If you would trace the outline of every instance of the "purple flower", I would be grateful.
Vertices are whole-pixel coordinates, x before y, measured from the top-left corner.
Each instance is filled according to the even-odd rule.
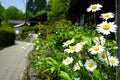
[[[51,49],[52,48],[48,48],[48,52],[51,53],[52,52]]]

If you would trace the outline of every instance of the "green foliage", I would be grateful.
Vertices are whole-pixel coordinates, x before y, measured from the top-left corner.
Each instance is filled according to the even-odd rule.
[[[37,12],[42,10],[46,8],[46,0],[35,0],[33,6],[33,10],[35,13],[36,15]]]
[[[15,37],[16,39],[15,30],[11,27],[10,27],[7,25],[3,27],[0,27],[0,47],[3,47],[11,45],[15,43]]]
[[[26,13],[26,18],[29,19],[33,18],[34,17],[34,13],[31,11],[27,10]]]
[[[48,11],[48,20],[53,21],[57,21],[61,19],[65,19],[66,17],[66,12],[69,6],[70,0],[50,0],[48,4],[50,7],[50,11]]]
[[[43,10],[38,11],[35,16],[39,16],[43,14],[47,13],[47,11],[43,9]]]
[[[67,73],[63,71],[62,70],[60,75],[63,79],[64,80],[71,80],[71,79]]]
[[[21,20],[25,19],[25,15],[21,12],[23,11],[21,11],[15,7],[13,6],[11,6],[7,8],[6,11],[7,19],[10,19]]]
[[[28,0],[26,8],[28,12],[29,11],[32,12],[33,10],[33,0]]]
[[[27,26],[23,26],[21,30],[21,34],[25,34],[34,33],[34,31],[33,27]]]
[[[27,5],[27,11],[34,12],[32,13],[36,15],[36,13],[46,8],[46,0],[33,0],[35,1],[31,0],[28,0]]]
[[[33,41],[34,46],[34,50],[29,54],[29,58],[31,66],[31,68],[40,76],[38,77],[42,79],[46,79],[55,80],[53,79],[62,80],[74,80],[75,77],[80,77],[81,80],[97,80],[95,79],[101,80],[105,80],[109,79],[114,80],[115,78],[115,67],[111,67],[105,63],[101,62],[97,56],[98,55],[91,55],[88,49],[94,45],[95,45],[94,41],[92,40],[96,37],[101,36],[101,34],[98,34],[95,30],[91,30],[85,29],[87,30],[82,30],[80,26],[72,25],[71,22],[64,20],[58,20],[60,21],[56,21],[56,22],[49,25],[42,25],[40,24],[35,26],[38,27],[39,27],[39,34],[37,39]],[[75,39],[75,43],[71,44],[71,46],[81,41],[87,41],[87,43],[79,53],[74,53],[66,54],[68,53],[64,52],[63,43],[70,39],[74,39],[73,38]],[[81,60],[83,63],[84,64],[87,59],[91,59],[95,60],[98,64],[98,67],[92,72],[88,71],[84,66],[80,67],[80,70],[76,71],[73,70],[73,67],[76,62],[76,61]],[[111,55],[115,55],[115,50],[113,49],[115,45],[116,44],[114,40],[110,41],[111,40],[106,40],[107,44],[106,42],[107,49],[112,48],[109,50],[111,53]],[[74,58],[74,59],[73,63],[69,65],[65,65],[62,63],[65,58],[69,56]],[[48,34],[44,34],[47,32],[49,32]],[[56,33],[51,33],[54,31]],[[67,48],[66,46],[65,48]],[[107,75],[107,79],[106,77]]]
[[[5,19],[6,19],[6,16],[5,9],[0,3],[0,10],[1,14],[0,12],[0,18]]]
[[[86,27],[83,31],[80,26],[74,25],[71,24],[71,22],[64,20],[65,16],[65,13],[69,5],[69,1],[63,0],[50,0],[49,4],[51,11],[48,12],[48,19],[52,21],[51,22],[49,25],[43,25],[39,24],[34,27],[35,32],[38,32],[38,36],[33,42],[33,51],[29,54],[30,68],[31,68],[40,76],[38,77],[42,79],[55,80],[73,80],[76,78],[80,79],[81,80],[115,80],[115,76],[116,71],[115,70],[115,66],[117,66],[119,62],[116,60],[119,60],[115,57],[113,56],[116,56],[115,51],[116,42],[113,40],[109,40],[107,37],[107,35],[103,36],[103,35],[98,33],[99,31],[94,30],[96,26],[95,25],[97,24],[91,26],[92,29],[89,29],[87,25],[84,27]],[[112,58],[110,63],[109,57],[113,57],[117,59],[115,60],[113,59]],[[73,39],[76,41],[71,42],[71,39]],[[71,60],[66,58],[72,58]],[[76,49],[79,48],[79,51]],[[76,63],[78,64],[76,67]],[[116,64],[112,64],[115,63],[116,61]],[[99,51],[101,52],[96,52]],[[107,53],[109,52],[110,54]],[[101,57],[102,59],[99,58]],[[103,38],[103,42],[102,40]]]

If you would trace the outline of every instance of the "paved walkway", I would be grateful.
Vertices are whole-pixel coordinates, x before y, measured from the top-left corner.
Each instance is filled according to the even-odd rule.
[[[0,51],[0,80],[20,80],[21,75],[25,68],[27,63],[26,60],[27,52],[22,49],[23,46],[26,46],[27,43],[25,42],[16,42],[16,44],[12,46],[5,48],[1,50]]]

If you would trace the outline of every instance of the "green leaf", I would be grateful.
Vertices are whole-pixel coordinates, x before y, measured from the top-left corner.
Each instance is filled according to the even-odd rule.
[[[65,80],[71,80],[70,76],[65,72],[63,71],[61,71],[60,77],[64,79]]]
[[[55,69],[55,67],[50,67],[52,68],[49,68],[45,70],[44,71],[44,72],[51,71],[51,73],[53,73]]]
[[[101,74],[99,70],[94,70],[93,74],[94,78],[98,80],[102,80],[102,77],[100,76]]]

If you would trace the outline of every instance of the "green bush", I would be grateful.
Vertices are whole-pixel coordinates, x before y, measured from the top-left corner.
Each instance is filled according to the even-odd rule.
[[[10,46],[11,45],[15,43],[16,33],[15,35],[15,30],[11,27],[0,27],[0,47]]]

